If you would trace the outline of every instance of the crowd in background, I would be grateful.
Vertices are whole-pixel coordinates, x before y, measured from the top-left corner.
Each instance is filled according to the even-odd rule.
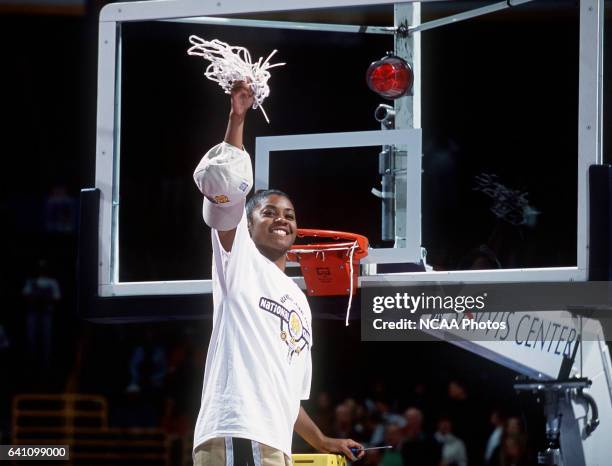
[[[366,447],[382,447],[368,451],[363,461],[364,465],[377,466],[465,466],[469,464],[492,466],[515,466],[531,464],[527,449],[527,438],[520,418],[514,415],[508,416],[502,408],[494,408],[488,411],[488,423],[476,400],[470,400],[464,386],[460,382],[453,380],[448,385],[448,396],[441,400],[428,400],[425,384],[415,385],[413,393],[422,396],[404,409],[392,409],[398,402],[390,402],[383,397],[376,397],[375,393],[361,401],[349,397],[334,406],[327,392],[320,392],[317,397],[314,418],[321,427],[332,435],[344,438],[349,437],[359,441]]]
[[[126,325],[97,325],[81,321],[76,314],[76,278],[74,269],[77,234],[77,203],[64,186],[54,186],[37,207],[39,224],[32,227],[33,237],[44,236],[45,242],[39,247],[28,251],[27,260],[14,261],[11,279],[5,281],[1,289],[4,301],[12,304],[0,316],[0,363],[7,382],[0,384],[0,438],[6,444],[10,439],[11,398],[18,393],[83,393],[104,395],[109,400],[109,425],[116,427],[154,427],[190,442],[198,408],[210,322],[168,322]],[[329,379],[339,364],[325,355],[316,367],[317,382],[305,406],[325,434],[337,437],[351,437],[369,447],[391,447],[369,451],[362,461],[363,465],[402,466],[527,465],[532,458],[523,423],[515,410],[511,413],[490,404],[495,397],[488,396],[486,406],[480,400],[487,387],[469,387],[462,379],[433,377],[436,367],[416,375],[403,374],[399,369],[376,377],[367,373],[363,376],[363,387],[338,386],[337,379]],[[311,451],[309,446],[296,436],[294,451]],[[19,225],[24,233],[23,244],[28,244],[28,225]],[[320,339],[318,351],[325,353],[324,342]],[[17,259],[23,251],[14,251]],[[347,373],[356,367],[345,367]]]
[[[58,314],[65,311],[60,279],[54,277],[45,261],[39,261],[34,274],[26,278],[21,290],[23,315],[10,328],[12,336],[5,335],[6,346],[0,348],[0,352],[11,356],[15,384],[9,390],[6,385],[0,419],[4,438],[10,438],[10,398],[20,392],[62,392],[102,394],[109,400],[109,425],[116,427],[162,428],[168,435],[183,438],[186,444],[190,443],[199,404],[206,340],[201,328],[191,323],[164,323],[104,326],[81,323],[63,318]],[[499,406],[484,406],[479,398],[485,387],[470,391],[460,379],[449,379],[444,386],[434,388],[424,372],[418,379],[390,374],[386,377],[366,381],[368,388],[364,390],[340,390],[321,379],[305,405],[319,427],[326,435],[357,440],[368,447],[387,447],[368,452],[362,461],[363,466],[464,466],[468,465],[515,466],[534,464],[521,418]],[[294,442],[294,452],[307,452],[313,450],[296,435]],[[67,322],[75,326],[70,338],[61,338],[67,331],[57,326]],[[393,384],[402,384],[403,388],[390,390]]]

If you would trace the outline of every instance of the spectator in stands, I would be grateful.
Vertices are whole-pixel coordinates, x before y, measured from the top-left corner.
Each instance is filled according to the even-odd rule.
[[[369,409],[372,411],[376,411],[379,413],[382,420],[385,424],[395,423],[403,426],[406,420],[400,415],[395,413],[391,411],[392,401],[389,397],[385,396],[379,396],[374,402],[369,404]],[[366,406],[368,406],[367,402],[366,400]]]
[[[454,434],[465,441],[466,445],[468,458],[479,459],[483,456],[484,445],[483,444],[486,437],[486,423],[473,422],[476,419],[486,419],[485,414],[481,410],[481,406],[470,398],[470,394],[464,381],[457,377],[449,382],[447,389],[447,399],[445,405],[444,414],[453,420]]]
[[[40,368],[48,370],[52,348],[52,320],[56,307],[62,296],[58,281],[52,277],[48,270],[48,266],[46,260],[39,260],[37,272],[27,279],[21,292],[27,303],[26,322],[27,350],[30,361]]]
[[[529,463],[527,459],[526,443],[523,438],[516,436],[508,436],[503,439],[500,462],[500,466],[528,466]]]
[[[134,348],[131,355],[130,362],[130,373],[131,377],[129,386],[127,388],[127,392],[137,392],[143,389],[159,390],[162,386],[165,380],[167,373],[167,361],[165,348],[157,341],[155,332],[153,328],[148,328],[145,332],[145,339],[142,344]]]
[[[349,398],[345,401],[351,409],[353,420],[353,431],[355,435],[358,442],[362,443],[365,441],[369,440],[369,434],[366,428],[366,423],[367,419],[365,406],[363,404],[356,402],[353,398]]]
[[[404,466],[439,466],[441,458],[441,448],[434,440],[423,431],[423,414],[419,409],[412,407],[407,409],[404,415],[405,420],[404,435],[404,440],[401,449],[401,454]]]
[[[524,430],[520,418],[514,416],[508,418],[505,423],[504,430],[504,435],[524,435]]]
[[[334,429],[333,428],[334,437],[343,439],[354,438],[356,437],[353,427],[353,418],[350,404],[344,402],[337,406],[335,410]]]
[[[472,413],[472,408],[470,405],[468,393],[467,389],[464,383],[456,379],[449,381],[447,389],[447,401],[448,413],[451,418],[455,420],[463,420],[463,424],[471,424],[470,413]],[[459,431],[458,426],[456,431]]]
[[[383,444],[385,432],[385,427],[381,420],[380,413],[373,411],[366,415],[363,423],[364,427],[363,435],[364,441],[368,446],[382,446]]]
[[[525,466],[528,464],[527,445],[527,439],[521,421],[518,417],[509,417],[506,421],[502,438],[500,460],[500,466]]]
[[[493,430],[488,438],[485,450],[484,461],[485,466],[499,466],[499,460],[500,450],[505,420],[502,411],[499,409],[494,409],[490,415],[490,422],[493,426]]]
[[[355,416],[355,412],[357,408],[357,404],[358,405],[354,398],[346,398],[343,402],[343,404],[347,406],[350,410],[353,417]]]
[[[391,413],[391,398],[385,385],[382,380],[376,380],[371,384],[369,392],[372,394],[364,400],[364,405],[369,412],[379,411],[380,415],[384,422],[391,422],[396,419],[387,419],[388,415],[394,416]]]
[[[385,431],[384,444],[393,447],[390,449],[384,450],[380,466],[404,466],[401,450],[403,437],[402,432],[402,428],[399,424],[391,423],[386,426]]]
[[[452,434],[452,422],[448,417],[442,416],[438,421],[437,430],[434,435],[435,439],[441,447],[441,451],[442,461],[441,465],[446,466],[467,466],[467,454],[465,444],[461,439]]]

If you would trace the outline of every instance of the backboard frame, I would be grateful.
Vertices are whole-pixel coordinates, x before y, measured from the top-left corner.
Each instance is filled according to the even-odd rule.
[[[384,0],[297,0],[289,6],[282,0],[261,0],[254,11],[250,3],[243,0],[225,0],[213,3],[203,3],[199,0],[162,1],[115,3],[105,6],[100,15],[99,33],[98,100],[95,187],[100,190],[98,249],[98,294],[103,296],[173,295],[210,293],[212,288],[209,280],[138,282],[119,282],[118,263],[119,156],[121,83],[121,26],[122,22],[151,20],[180,21],[189,17],[217,16],[227,14],[303,10],[307,9],[392,4],[397,2]],[[602,163],[603,130],[603,2],[599,0],[580,0],[578,136],[578,154],[577,263],[575,267],[558,267],[531,269],[509,269],[478,271],[459,271],[377,274],[375,264],[365,267],[366,276],[360,277],[361,286],[378,285],[382,282],[399,284],[426,281],[571,281],[588,279],[589,225],[588,198],[588,168]],[[415,76],[419,80],[419,69],[415,67]],[[420,37],[418,30],[413,36]],[[420,125],[417,118],[414,125]],[[405,2],[417,4],[422,2]]]

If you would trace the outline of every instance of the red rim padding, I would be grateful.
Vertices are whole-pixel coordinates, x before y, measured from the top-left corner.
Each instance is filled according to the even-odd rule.
[[[365,236],[353,233],[329,230],[309,229],[297,229],[297,235],[299,238],[308,237],[330,238],[338,242],[319,243],[302,245],[293,245],[288,253],[290,260],[294,261],[297,259],[291,250],[317,251],[331,247],[344,247],[348,249],[357,241],[357,247],[353,254],[353,259],[362,259],[368,255],[369,240]]]

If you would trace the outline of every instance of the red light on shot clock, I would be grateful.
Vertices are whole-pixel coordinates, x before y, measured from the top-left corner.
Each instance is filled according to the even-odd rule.
[[[372,63],[369,67],[366,73],[366,80],[369,88],[383,97],[392,100],[406,95],[411,91],[414,79],[412,70],[406,61],[399,57],[391,55],[388,55],[380,60]]]

